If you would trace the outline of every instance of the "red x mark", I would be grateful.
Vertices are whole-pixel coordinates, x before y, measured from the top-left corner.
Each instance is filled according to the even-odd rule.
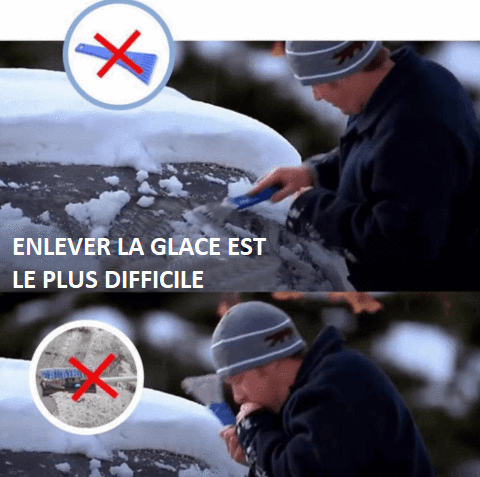
[[[133,69],[136,73],[141,74],[143,73],[143,69],[129,58],[125,54],[125,52],[133,43],[140,35],[140,31],[136,30],[119,49],[114,46],[98,33],[96,34],[94,38],[110,51],[114,54],[101,69],[97,74],[101,78],[105,75],[112,66],[119,60],[121,60]]]
[[[72,398],[75,402],[82,396],[93,383],[97,384],[100,387],[110,395],[111,397],[115,398],[119,395],[114,389],[109,386],[99,378],[101,374],[115,359],[115,355],[109,354],[99,367],[93,373],[81,363],[74,357],[69,358],[69,362],[83,373],[88,378],[82,386],[73,394]]]

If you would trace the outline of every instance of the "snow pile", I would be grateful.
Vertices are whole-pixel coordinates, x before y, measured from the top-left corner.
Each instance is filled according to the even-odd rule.
[[[51,219],[50,216],[50,212],[47,210],[43,212],[43,213],[39,215],[39,220],[40,220],[45,223],[49,223]]]
[[[113,186],[118,186],[120,182],[119,177],[117,176],[109,176],[104,178],[104,181],[109,184]]]
[[[139,405],[129,418],[115,429],[95,436],[69,434],[57,428],[48,422],[36,408],[31,397],[28,382],[29,361],[0,358],[0,374],[7,385],[0,387],[0,448],[16,451],[41,451],[60,453],[79,453],[93,459],[107,459],[111,457],[114,450],[151,449],[161,449],[198,458],[207,463],[211,468],[211,475],[226,477],[244,477],[247,469],[235,463],[227,453],[225,443],[218,435],[222,425],[209,410],[199,404],[171,395],[145,388]],[[90,463],[91,472],[99,469]]]
[[[163,162],[211,162],[244,170],[260,176],[278,165],[300,165],[299,153],[283,138],[270,128],[251,118],[222,108],[192,100],[170,88],[166,88],[150,102],[132,110],[118,112],[96,107],[79,95],[70,84],[65,73],[39,70],[15,69],[1,69],[0,74],[0,107],[2,114],[0,121],[0,155],[6,163],[29,162],[54,162],[73,164],[96,164],[114,166],[131,166],[139,170],[158,171]]]
[[[109,470],[111,475],[121,477],[133,477],[133,472],[126,463],[121,464],[123,465],[117,466],[111,466]]]
[[[143,170],[139,170],[136,175],[136,180],[141,183],[145,181],[149,176],[148,172],[147,172]]]
[[[70,471],[70,464],[65,462],[66,463],[62,463],[55,465],[55,469],[56,468],[63,473],[69,473]]]
[[[108,191],[101,193],[98,199],[94,198],[89,201],[84,203],[68,204],[65,208],[66,212],[77,220],[81,224],[89,229],[89,237],[99,238],[106,237],[116,216],[120,213],[121,209],[130,201],[130,195],[124,191],[115,191],[113,192]]]
[[[147,208],[153,205],[154,201],[155,201],[154,197],[143,196],[137,201],[137,205],[138,205],[143,208]]]
[[[147,194],[153,195],[157,195],[157,193],[149,184],[145,179],[137,189],[139,193],[149,195]]]
[[[159,186],[162,188],[168,190],[167,195],[174,197],[186,197],[188,194],[188,192],[183,190],[183,185],[176,176],[171,176],[170,179],[159,180]]]
[[[14,237],[17,232],[22,228],[28,229],[31,228],[35,228],[39,231],[49,232],[53,229],[51,227],[34,225],[28,217],[24,217],[21,209],[12,207],[10,202],[0,206],[0,227],[1,235]]]
[[[21,209],[12,207],[10,202],[0,206],[0,257],[1,269],[8,270],[53,270],[65,268],[72,270],[96,270],[99,264],[90,257],[81,257],[81,259],[76,261],[68,261],[68,256],[39,256],[15,255],[12,253],[13,247],[13,239],[17,237],[46,238],[53,239],[66,236],[59,229],[53,226],[33,223],[30,218],[25,217]],[[9,273],[9,283],[11,283],[11,273]]]

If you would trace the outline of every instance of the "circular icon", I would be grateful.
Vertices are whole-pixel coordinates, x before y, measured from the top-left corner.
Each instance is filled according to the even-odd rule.
[[[132,0],[108,0],[92,5],[79,15],[68,30],[63,47],[63,57],[65,70],[70,81],[79,94],[92,103],[103,108],[122,110],[137,107],[149,101],[158,94],[166,84],[172,72],[174,63],[174,43],[168,27],[158,14],[149,7]]]
[[[143,388],[144,378],[143,365],[139,354],[132,342],[121,332],[113,326],[93,320],[80,320],[65,324],[55,329],[44,338],[36,350],[32,359],[29,375],[30,390],[35,404],[45,418],[59,428],[70,433],[86,435],[98,434],[113,429],[127,419],[139,402]]]

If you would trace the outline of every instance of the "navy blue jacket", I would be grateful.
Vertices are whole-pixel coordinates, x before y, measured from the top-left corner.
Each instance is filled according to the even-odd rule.
[[[316,187],[301,195],[291,207],[287,225],[294,233],[321,238],[327,248],[334,248],[346,253],[351,283],[359,290],[463,290],[480,288],[480,234],[478,230],[480,223],[480,138],[477,119],[468,95],[453,75],[441,66],[419,57],[408,47],[392,53],[395,66],[376,90],[361,113],[351,117],[338,147],[320,159],[314,158],[310,161],[317,176]]]
[[[237,437],[245,451],[250,468],[250,476],[281,477],[364,477],[431,477],[435,474],[422,438],[405,403],[385,373],[363,355],[345,347],[343,338],[335,328],[327,327],[321,331],[302,364],[288,399],[277,415],[263,409],[256,411],[245,418],[237,425]]]

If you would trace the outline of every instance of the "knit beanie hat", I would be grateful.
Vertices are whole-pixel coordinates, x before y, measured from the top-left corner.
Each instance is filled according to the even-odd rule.
[[[306,345],[291,319],[285,312],[274,306],[263,302],[253,301],[235,305],[222,317],[213,334],[212,343],[213,358],[217,373],[222,377],[231,376],[252,368],[265,365],[275,360],[292,355],[305,349]]]
[[[287,60],[295,76],[304,86],[333,81],[350,75],[360,70],[373,60],[382,47],[382,43],[378,41],[356,41],[352,42],[344,41],[286,41],[286,54]]]

